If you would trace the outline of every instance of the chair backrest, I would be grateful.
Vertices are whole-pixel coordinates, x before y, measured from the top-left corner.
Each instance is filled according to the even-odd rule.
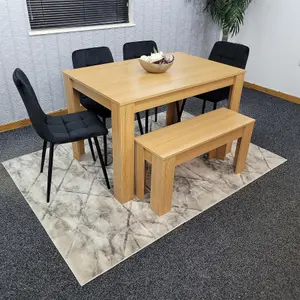
[[[243,69],[245,69],[249,55],[249,47],[239,44],[232,43],[223,41],[218,41],[214,45],[209,57],[209,61],[210,60],[225,64]],[[202,99],[216,102],[228,99],[230,91],[230,87],[226,87],[221,89],[220,89],[206,93],[202,95]]]
[[[46,130],[47,132],[47,127],[45,126],[45,122],[47,117],[46,115],[40,106],[37,98],[35,93],[29,80],[25,74],[21,69],[17,68],[13,74],[13,80],[15,84],[24,103],[33,126],[38,134],[43,138],[45,137]]]
[[[96,47],[94,48],[90,48],[77,50],[72,53],[72,57],[73,65],[74,68],[79,68],[92,66],[109,63],[114,62],[114,60],[111,52],[109,48],[107,47]]]
[[[107,47],[95,47],[93,48],[89,48],[76,50],[72,54],[73,67],[76,68],[80,68],[94,66],[114,62],[114,60],[111,52],[109,48]],[[94,101],[86,96],[80,93],[80,102],[87,108],[94,105]],[[97,106],[101,106],[100,104]]]
[[[250,52],[248,47],[240,44],[233,43],[221,41],[215,43],[215,44],[208,59],[218,62],[232,66],[244,69],[246,68],[247,61],[249,56],[249,52]]]
[[[154,49],[158,50],[157,45],[154,41],[148,40],[150,41],[143,41],[131,42],[124,44],[123,49],[123,56],[124,60],[139,58],[143,55],[149,55],[154,52]]]

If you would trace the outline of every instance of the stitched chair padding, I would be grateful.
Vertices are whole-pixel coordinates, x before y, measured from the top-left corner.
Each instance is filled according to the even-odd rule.
[[[69,114],[62,116],[47,116],[46,123],[52,136],[48,140],[53,143],[67,143],[80,140],[91,138],[97,136],[107,135],[108,131],[104,125],[94,113],[88,111],[84,111],[79,113]]]
[[[134,59],[139,58],[143,55],[147,55],[147,56],[154,52],[154,49],[158,50],[157,48],[157,44],[153,41],[149,40],[151,41],[141,41],[125,43],[123,47],[123,54],[124,60]]]
[[[108,47],[97,47],[93,48],[90,48],[77,50],[73,52],[72,56],[73,66],[75,68],[79,68],[99,65],[114,62],[112,54]],[[80,93],[80,101],[83,106],[87,109],[91,111],[104,118],[111,118],[111,111],[105,107],[86,96]],[[101,79],[99,77],[99,82]]]
[[[13,75],[13,79],[22,98],[33,126],[41,138],[53,144],[59,144],[82,140],[107,134],[107,129],[97,116],[97,115],[91,112],[87,111],[61,116],[49,116],[44,113],[39,104],[35,93],[27,77],[22,70],[16,69]]]
[[[87,111],[59,116],[50,116],[46,115],[40,106],[35,93],[27,77],[22,70],[16,69],[13,74],[13,80],[24,103],[34,128],[39,135],[44,141],[43,145],[41,165],[41,173],[43,172],[45,159],[47,148],[47,144],[50,142],[47,184],[47,204],[50,200],[51,184],[53,164],[54,145],[78,141],[88,139],[89,144],[91,149],[91,153],[94,161],[96,160],[92,144],[92,137],[95,143],[103,172],[108,189],[110,188],[110,185],[101,151],[97,137],[102,135],[106,136],[108,132],[105,126],[94,113]]]
[[[227,42],[220,41],[216,42],[210,54],[209,59],[210,60],[225,64],[243,69],[245,70],[250,51],[249,47],[239,44]],[[214,102],[218,102],[223,100],[228,99],[230,91],[230,87],[223,88],[213,91],[196,96],[196,97],[207,101]]]
[[[80,95],[80,101],[83,107],[87,108],[86,109],[95,113],[101,117],[104,118],[111,118],[111,111],[105,107],[91,99],[85,95],[81,94]]]

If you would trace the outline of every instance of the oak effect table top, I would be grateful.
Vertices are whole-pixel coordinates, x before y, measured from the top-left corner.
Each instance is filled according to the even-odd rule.
[[[180,52],[174,53],[175,59],[173,66],[165,73],[161,74],[151,74],[146,72],[140,65],[138,59],[123,61],[83,68],[63,71],[68,76],[73,80],[96,92],[119,105],[124,105],[141,101],[155,97],[217,81],[239,75],[245,73],[245,70],[212,61]]]

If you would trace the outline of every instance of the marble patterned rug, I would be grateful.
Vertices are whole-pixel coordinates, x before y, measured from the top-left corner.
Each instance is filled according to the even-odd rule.
[[[144,201],[135,199],[123,205],[114,199],[113,190],[109,191],[106,187],[99,161],[93,162],[89,149],[86,143],[86,153],[80,162],[73,159],[71,144],[56,146],[54,158],[54,165],[50,205],[46,204],[47,162],[45,168],[44,173],[40,174],[41,151],[36,152],[9,160],[3,164],[63,258],[74,274],[80,285],[84,285],[140,250],[207,209],[226,198],[286,161],[284,158],[252,144],[249,153],[246,170],[238,176],[233,173],[233,154],[229,154],[225,161],[213,160],[209,161],[202,156],[176,168],[173,199],[173,207],[171,212],[161,217],[156,216],[149,207],[149,188]],[[165,113],[159,113],[158,122],[150,121],[152,130],[163,127],[165,120]],[[109,137],[109,160],[108,175],[112,180],[113,171],[112,167],[111,136],[111,131]],[[150,182],[150,171],[147,167],[147,187]],[[189,119],[191,115],[184,113],[182,119]],[[138,125],[135,131],[138,135]]]

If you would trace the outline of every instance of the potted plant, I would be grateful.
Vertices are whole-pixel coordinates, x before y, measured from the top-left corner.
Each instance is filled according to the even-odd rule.
[[[223,41],[227,41],[230,34],[233,36],[239,32],[240,28],[244,21],[245,12],[252,0],[207,0],[206,4],[205,11],[208,11],[211,15],[214,21],[219,24],[222,29],[223,36],[222,39]]]

